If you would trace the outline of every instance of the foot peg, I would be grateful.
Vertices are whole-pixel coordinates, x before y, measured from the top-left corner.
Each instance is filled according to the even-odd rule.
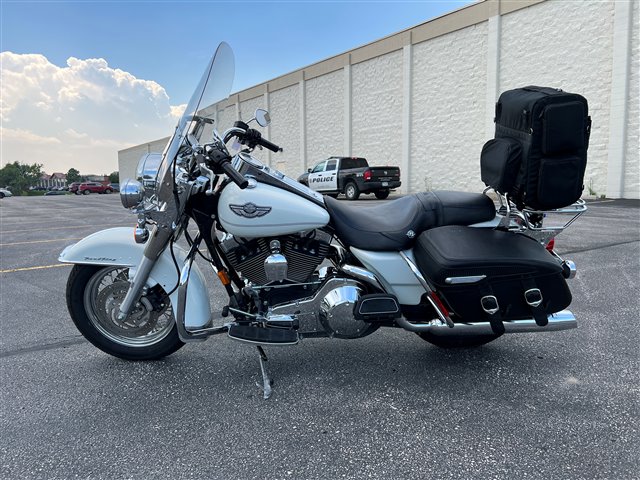
[[[236,340],[259,345],[294,345],[298,343],[299,339],[298,333],[294,330],[290,330],[270,328],[262,328],[254,326],[244,325],[233,325],[229,328],[228,335],[229,337]]]

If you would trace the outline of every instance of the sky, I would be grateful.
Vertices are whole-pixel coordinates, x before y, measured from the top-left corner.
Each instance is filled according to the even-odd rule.
[[[235,55],[236,69],[233,92],[241,90],[421,23],[469,4],[470,0],[358,1],[246,1],[230,2],[205,0],[189,1],[24,1],[0,0],[0,56],[1,66],[0,105],[1,165],[12,162],[41,163],[45,172],[67,172],[72,166],[84,174],[107,174],[117,170],[117,150],[164,137],[170,134],[217,45],[222,41],[230,43]]]

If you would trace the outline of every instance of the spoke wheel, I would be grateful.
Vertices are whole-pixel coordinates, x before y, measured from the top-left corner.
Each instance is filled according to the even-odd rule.
[[[481,346],[499,338],[501,334],[474,335],[462,336],[452,336],[438,335],[427,332],[417,332],[417,335],[426,341],[441,348],[471,348]]]
[[[118,320],[119,308],[129,288],[128,267],[95,267],[79,265],[72,270],[67,287],[67,302],[73,321],[84,336],[96,346],[109,354],[123,358],[138,360],[144,360],[160,358],[174,352],[183,345],[178,337],[173,312],[169,298],[153,299],[144,295],[124,320]]]

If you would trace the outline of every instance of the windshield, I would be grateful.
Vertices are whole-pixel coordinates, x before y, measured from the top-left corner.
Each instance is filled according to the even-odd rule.
[[[184,143],[188,135],[193,135],[198,143],[203,143],[212,140],[213,124],[216,112],[215,104],[227,98],[231,91],[234,76],[235,64],[233,52],[230,46],[223,42],[218,47],[215,53],[209,62],[178,124],[161,157],[157,155],[139,163],[137,179],[146,186],[160,186],[156,194],[156,199],[161,201],[171,197],[173,188],[172,182],[164,181],[168,171],[179,150]],[[198,129],[194,132],[195,125],[199,125]]]

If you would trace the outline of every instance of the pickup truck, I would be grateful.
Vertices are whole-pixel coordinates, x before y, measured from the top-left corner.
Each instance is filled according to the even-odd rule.
[[[321,193],[326,194],[335,198],[342,192],[348,200],[357,200],[362,193],[366,194],[373,193],[379,199],[384,199],[388,197],[391,189],[399,188],[401,184],[399,167],[391,166],[373,167],[369,166],[365,158],[357,157],[331,157],[318,163],[298,178],[299,182]]]

